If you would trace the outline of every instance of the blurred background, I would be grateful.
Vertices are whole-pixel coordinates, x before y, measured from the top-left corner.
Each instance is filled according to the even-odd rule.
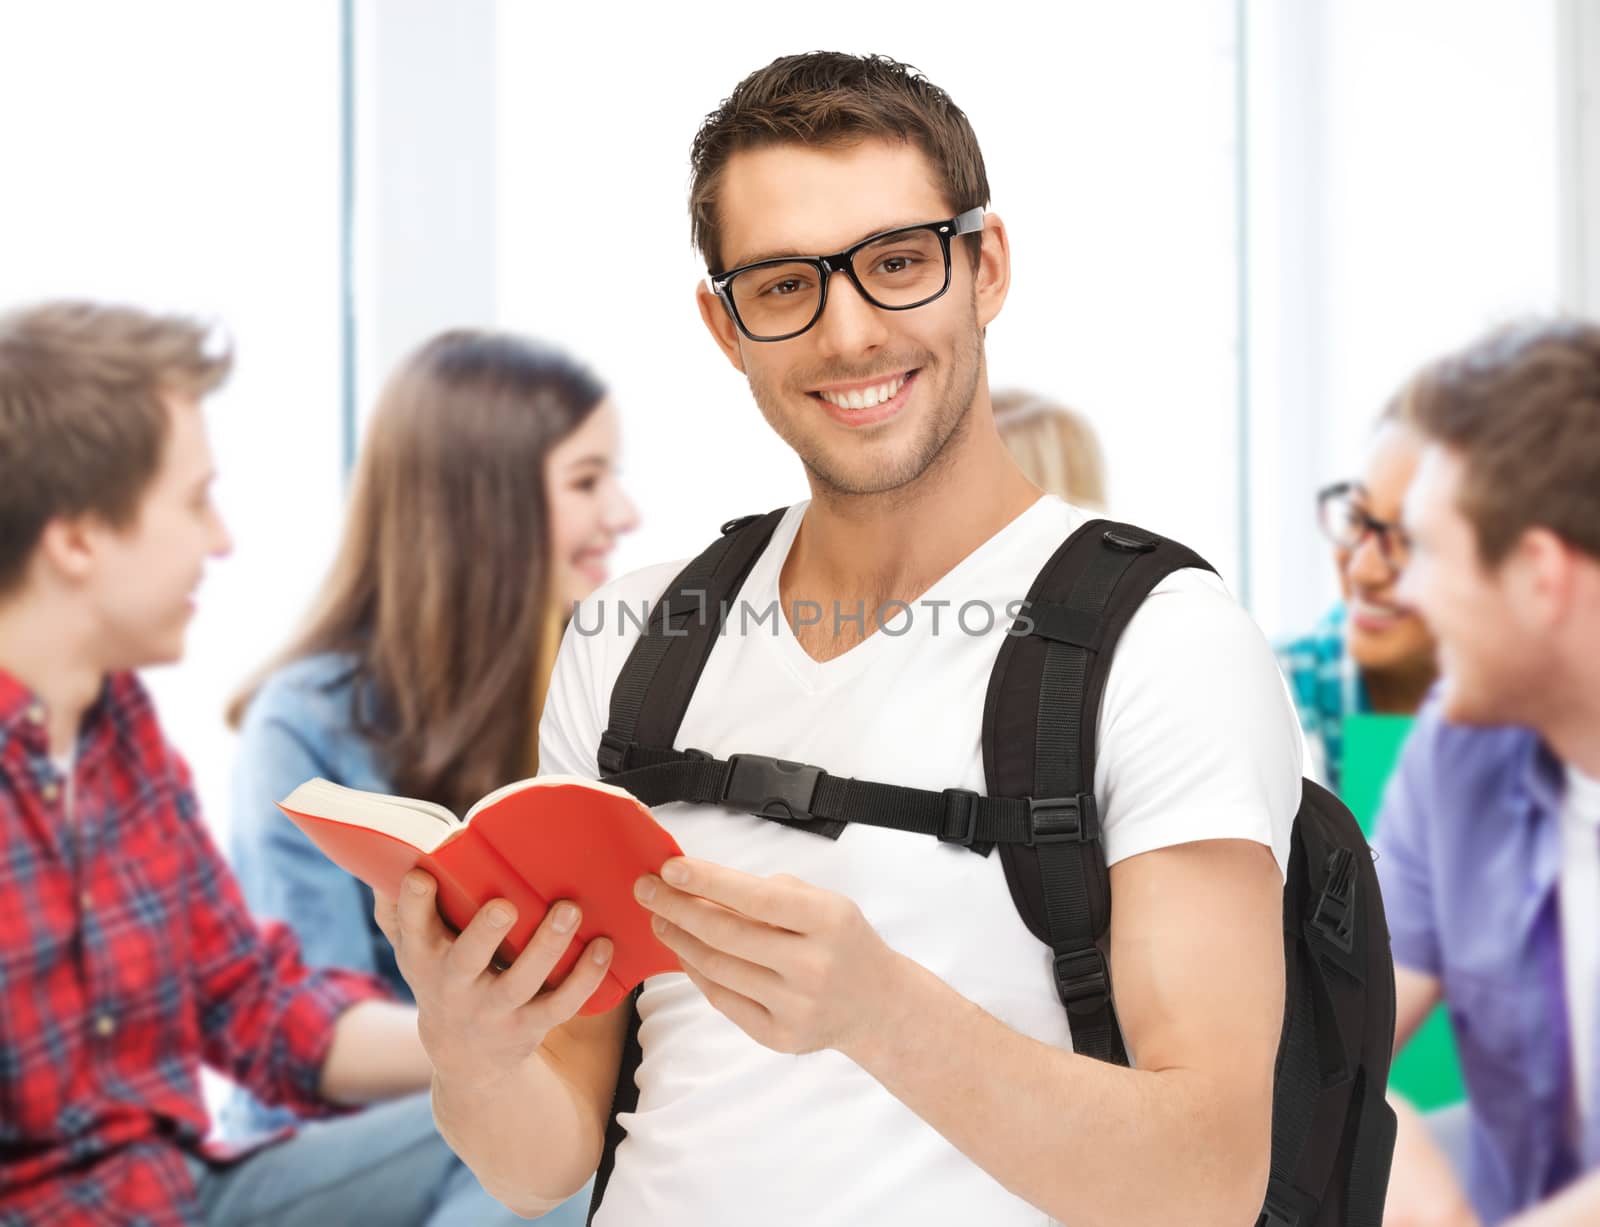
[[[1013,295],[987,342],[992,386],[1019,385],[1078,408],[1100,435],[1114,514],[1175,534],[1207,555],[1271,636],[1309,626],[1334,596],[1335,575],[1314,518],[1313,491],[1355,467],[1372,420],[1403,377],[1421,361],[1523,311],[1600,310],[1600,7],[1591,0],[1157,0],[867,6],[856,3],[577,6],[514,0],[61,1],[0,6],[0,307],[71,294],[214,315],[236,338],[237,371],[210,411],[221,502],[237,551],[210,571],[184,666],[150,676],[169,732],[192,760],[213,827],[225,833],[231,744],[220,714],[225,695],[287,635],[328,564],[362,420],[383,375],[412,345],[446,325],[495,325],[547,337],[589,360],[611,384],[623,417],[624,479],[644,518],[613,556],[613,572],[696,551],[727,518],[805,496],[803,473],[703,332],[691,296],[701,276],[686,224],[687,150],[699,122],[749,69],[797,49],[884,51],[919,66],[970,114],[1014,248]]]

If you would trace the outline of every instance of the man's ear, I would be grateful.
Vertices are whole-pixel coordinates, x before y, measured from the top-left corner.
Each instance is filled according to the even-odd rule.
[[[98,552],[98,539],[111,530],[101,521],[87,513],[71,517],[56,516],[45,524],[34,552],[33,565],[43,564],[58,576],[70,582],[81,581],[92,572]]]
[[[996,213],[986,213],[981,238],[979,261],[975,272],[975,293],[979,326],[984,329],[998,315],[1009,291],[1010,275],[1009,238],[1003,221]]]
[[[1576,595],[1577,561],[1570,546],[1555,533],[1544,527],[1533,527],[1525,531],[1501,567],[1502,575],[1511,583],[1511,596],[1524,622],[1542,630],[1553,628],[1565,618]]]
[[[702,283],[696,287],[696,300],[702,320],[718,346],[736,370],[743,374],[745,370],[743,363],[738,330],[721,299]]]

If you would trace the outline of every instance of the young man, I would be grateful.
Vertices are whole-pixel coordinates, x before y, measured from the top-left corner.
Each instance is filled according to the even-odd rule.
[[[1021,923],[998,861],[897,832],[852,826],[837,842],[715,807],[663,806],[659,817],[690,855],[637,885],[688,974],[654,977],[640,997],[639,1108],[630,1113],[596,1223],[982,1223],[989,1227],[1183,1222],[1201,1227],[1254,1221],[1267,1184],[1273,1064],[1283,1015],[1282,862],[1299,797],[1300,737],[1269,646],[1211,577],[1185,570],[1153,594],[1119,645],[1103,708],[1096,784],[1115,898],[1110,941],[1118,1012],[1136,1070],[1075,1056],[1045,949]],[[1010,252],[970,126],[945,93],[894,61],[818,53],[781,60],[747,78],[695,140],[692,209],[696,241],[717,278],[698,298],[707,330],[806,469],[813,499],[789,510],[740,596],[758,612],[781,601],[779,619],[719,638],[686,716],[678,744],[817,762],[834,775],[984,790],[979,733],[986,681],[1009,621],[1002,612],[1085,515],[1028,484],[994,429],[982,344],[1007,295]],[[572,1017],[604,969],[589,958],[556,990],[535,996],[573,924],[558,908],[508,973],[484,974],[498,934],[491,906],[453,941],[434,917],[431,883],[418,875],[378,912],[417,996],[441,1129],[493,1193],[529,1213],[560,1201],[596,1170],[627,1017]],[[651,601],[679,568],[675,562],[624,577],[594,597],[568,631],[545,710],[540,755],[546,770],[593,775],[611,687],[638,627],[616,612]],[[962,627],[959,607],[974,599],[1000,614],[986,635]],[[808,601],[843,616],[787,619]],[[852,251],[830,274],[806,257]]]
[[[202,328],[135,310],[60,303],[0,318],[0,899],[0,1225],[420,1222],[438,1202],[451,1159],[421,1094],[352,1117],[311,1125],[298,1136],[238,1157],[209,1146],[198,1072],[204,1061],[266,1098],[314,1115],[422,1089],[430,1077],[412,1009],[387,1002],[378,982],[339,972],[307,972],[287,929],[256,926],[201,823],[185,764],[167,743],[133,668],[179,659],[206,559],[227,553],[230,540],[210,500],[212,465],[199,402],[226,377],[230,358],[207,352]]]
[[[1377,823],[1376,845],[1396,967],[1398,1051],[1442,997],[1450,1008],[1471,1106],[1465,1186],[1415,1113],[1402,1107],[1386,1224],[1468,1224],[1514,1221],[1527,1227],[1600,1223],[1600,646],[1600,326],[1562,321],[1500,332],[1424,371],[1414,405],[1428,445],[1404,514],[1414,548],[1403,586],[1439,638],[1443,681],[1418,720]]]

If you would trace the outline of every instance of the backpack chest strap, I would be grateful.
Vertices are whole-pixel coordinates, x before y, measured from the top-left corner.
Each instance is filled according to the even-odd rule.
[[[830,775],[818,766],[753,754],[736,754],[720,760],[702,751],[631,746],[620,747],[621,771],[605,776],[603,781],[626,789],[648,805],[683,802],[722,806],[794,826],[835,840],[850,823],[925,835],[987,855],[994,844],[1042,845],[1098,841],[1101,832],[1092,794],[1055,798],[993,797],[962,789],[931,790]]]

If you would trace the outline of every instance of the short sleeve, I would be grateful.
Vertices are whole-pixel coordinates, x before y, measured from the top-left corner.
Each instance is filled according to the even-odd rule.
[[[1272,649],[1254,622],[1211,573],[1184,569],[1159,584],[1129,622],[1116,648],[1101,705],[1095,787],[1100,803],[1108,864],[1169,845],[1232,837],[1261,843],[1272,850],[1281,872],[1286,870],[1292,824],[1300,802],[1304,743],[1295,711]]]
[[[580,603],[565,630],[546,693],[539,729],[539,773],[572,775],[595,780],[599,774],[596,755],[604,726],[599,705],[607,699],[599,691],[597,655],[604,646],[604,636],[610,631],[599,612],[603,607],[598,596]]]
[[[599,778],[597,751],[609,719],[611,689],[648,615],[671,579],[690,561],[686,559],[651,565],[612,580],[577,605],[564,631],[544,700],[539,727],[539,775],[562,774],[591,779]]]
[[[1435,791],[1430,784],[1440,723],[1437,707],[1425,707],[1418,717],[1384,793],[1374,827],[1375,862],[1395,963],[1437,977],[1442,971],[1441,945],[1435,918],[1432,872],[1434,862],[1430,836],[1431,812],[1427,800]]]
[[[307,965],[339,967],[371,974],[385,974],[376,957],[370,901],[360,881],[329,860],[274,804],[310,778],[321,776],[356,788],[369,785],[366,778],[352,780],[338,767],[327,730],[318,727],[310,709],[292,687],[276,677],[257,695],[246,714],[235,759],[230,850],[239,883],[254,914],[284,922],[294,930]]]

